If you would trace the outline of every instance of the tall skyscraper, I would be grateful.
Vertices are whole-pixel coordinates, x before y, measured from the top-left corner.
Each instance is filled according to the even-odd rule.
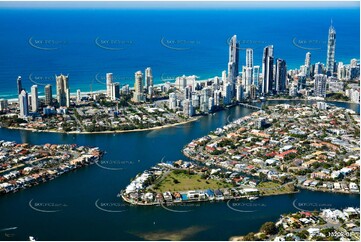
[[[133,101],[136,102],[140,102],[144,101],[143,94],[143,75],[141,71],[137,71],[135,74],[134,90],[133,97]]]
[[[66,90],[66,107],[70,107],[70,90],[68,87]]]
[[[18,76],[17,81],[17,86],[18,96],[20,94],[23,89],[22,86],[22,80],[21,76]]]
[[[152,69],[149,67],[148,66],[145,70],[145,88],[148,90],[150,86],[153,86],[153,82]]]
[[[255,85],[257,89],[259,88],[259,84],[260,66],[254,66],[253,69],[253,85]]]
[[[273,64],[274,60],[273,53],[273,45],[271,45],[264,48],[262,66],[263,77],[262,90],[262,94],[264,95],[270,93],[268,92],[272,92],[273,76]]]
[[[251,92],[250,91],[250,88],[252,84],[252,74],[253,68],[249,67],[246,67],[245,72],[245,88],[247,93]]]
[[[223,71],[222,72],[222,80],[224,86],[227,81],[227,74],[225,70]]]
[[[190,110],[189,109],[191,101],[186,99],[185,100],[184,99],[182,103],[183,109],[183,114],[185,117],[189,117]]]
[[[306,53],[305,62],[305,66],[310,67],[311,65],[311,53],[309,52]]]
[[[305,69],[306,69],[305,73],[307,77],[309,77],[311,73],[311,53],[309,52],[306,53],[305,62]]]
[[[249,95],[250,99],[254,100],[255,98],[256,100],[257,94],[257,90],[256,86],[252,84],[250,88]]]
[[[0,111],[5,111],[8,107],[8,100],[4,99],[0,99]]]
[[[81,100],[81,91],[79,88],[77,91],[76,97],[76,101],[79,103]]]
[[[28,116],[29,112],[28,97],[28,93],[24,90],[23,89],[19,95],[19,104],[20,114],[20,118],[24,118]]]
[[[66,99],[70,99],[70,97],[71,96],[67,95],[69,89],[69,94],[70,92],[68,82],[68,76],[61,74],[60,76],[56,76],[56,84],[57,96],[57,100],[60,106],[68,106],[66,105],[70,103],[70,101]]]
[[[251,67],[252,69],[253,65],[253,49],[249,48],[247,48],[246,51],[246,67]]]
[[[296,77],[297,81],[297,90],[301,90],[306,88],[306,77],[304,73],[299,73],[299,75],[298,73]]]
[[[326,88],[327,76],[322,74],[317,74],[315,75],[314,76],[314,95],[320,97],[325,97],[326,95]]]
[[[111,100],[116,100],[120,98],[120,86],[119,82],[114,82],[116,83],[112,83],[111,92]]]
[[[177,105],[177,101],[176,94],[173,92],[169,94],[169,109],[174,110],[176,109]]]
[[[237,36],[235,35],[230,39],[229,46],[229,53],[228,72],[228,81],[232,84],[233,88],[235,85],[237,75],[238,77],[239,70],[238,72],[239,62],[239,43],[237,43]]]
[[[329,29],[328,40],[327,53],[326,68],[326,72],[327,76],[332,76],[335,70],[334,68],[335,66],[335,52],[336,36],[336,32],[333,26],[332,27],[332,22],[331,20],[331,25]]]
[[[45,105],[51,105],[52,103],[52,86],[49,84],[48,84],[44,87],[45,99]]]
[[[226,83],[224,90],[223,104],[224,103],[226,105],[230,104],[232,99],[231,94],[231,85],[230,83]]]
[[[38,92],[38,87],[37,85],[33,85],[31,88],[31,98],[32,96],[31,102],[31,106],[32,112],[37,112],[39,107]]]
[[[279,59],[277,59],[276,63],[276,67],[275,86],[276,93],[285,91],[286,87],[286,79],[287,73],[286,64],[285,60]]]
[[[111,91],[113,80],[113,73],[106,73],[106,93],[108,98],[112,97],[111,96]]]
[[[323,64],[319,62],[317,62],[316,64],[315,62],[314,75],[318,74],[322,74],[323,72]]]
[[[236,86],[236,100],[239,102],[243,100],[244,98],[244,89],[242,84],[238,82]]]

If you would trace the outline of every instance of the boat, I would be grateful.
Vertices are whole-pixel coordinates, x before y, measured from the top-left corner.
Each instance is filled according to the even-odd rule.
[[[252,197],[248,197],[248,200],[254,201],[252,200],[256,200],[260,197],[250,196]]]
[[[263,102],[267,101],[266,100],[266,98],[264,97],[260,97],[260,101]]]
[[[17,227],[8,227],[10,228],[5,228],[0,230],[1,231],[8,231],[17,229]]]
[[[36,240],[33,236],[29,236],[29,241],[36,241]]]

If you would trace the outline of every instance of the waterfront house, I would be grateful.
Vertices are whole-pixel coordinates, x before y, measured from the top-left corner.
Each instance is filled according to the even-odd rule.
[[[163,197],[166,202],[170,202],[173,201],[172,196],[172,194],[168,191],[167,191],[163,193]]]
[[[182,197],[180,193],[179,192],[175,192],[173,193],[174,199],[174,201],[177,202],[181,202],[182,201]]]
[[[350,190],[354,192],[356,191],[357,193],[358,189],[358,185],[356,183],[352,182],[350,182],[349,187]]]
[[[213,190],[209,189],[207,190],[206,191],[206,196],[207,196],[209,200],[213,200],[215,197]]]
[[[155,199],[155,201],[160,203],[163,202],[164,198],[163,200],[163,195],[161,193],[157,193]]]
[[[309,186],[312,181],[313,180],[305,180],[307,181],[303,182],[303,186]]]
[[[319,181],[315,180],[310,183],[310,187],[316,187],[319,183]]]
[[[218,189],[214,190],[215,199],[218,200],[224,200],[224,197],[222,192]]]
[[[188,190],[187,195],[190,200],[198,200],[199,198],[199,192],[197,191],[189,191]]]
[[[154,198],[154,197],[153,193],[147,192],[149,193],[145,193],[143,197],[143,199],[147,202],[153,202]]]
[[[333,186],[334,188],[334,190],[340,190],[341,188],[341,187],[340,183],[336,182],[335,182]]]

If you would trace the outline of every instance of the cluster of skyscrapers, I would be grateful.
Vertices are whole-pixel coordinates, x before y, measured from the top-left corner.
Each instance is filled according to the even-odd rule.
[[[152,70],[149,66],[145,70],[145,77],[143,81],[143,73],[140,71],[135,72],[134,83],[134,90],[133,94],[132,101],[136,103],[145,102],[147,95],[152,98],[153,92],[153,79]],[[119,99],[120,97],[120,83],[118,82],[113,82],[113,73],[107,73],[106,76],[106,95],[109,99],[114,101]],[[123,90],[122,88],[122,93],[127,93],[129,92],[129,86],[124,86],[127,90]]]
[[[40,100],[38,94],[39,93],[38,89],[38,85],[32,85],[30,91],[30,96],[28,93],[22,86],[22,79],[20,75],[17,79],[17,88],[19,105],[20,113],[20,118],[27,118],[30,114],[34,115],[38,114],[40,107]],[[60,76],[55,76],[56,80],[56,93],[57,106],[64,107],[70,107],[70,95],[69,82],[68,84],[69,77],[61,74]],[[44,88],[44,95],[45,93],[44,102],[44,106],[51,106],[56,104],[53,101],[52,86],[48,83]],[[47,107],[43,109],[47,109]]]
[[[342,61],[336,64],[335,54],[336,46],[336,31],[331,21],[328,33],[328,35],[326,65],[319,62],[312,65],[311,62],[311,52],[306,52],[305,64],[301,66],[299,71],[297,70],[289,72],[290,76],[293,76],[293,82],[289,89],[289,96],[295,96],[299,93],[306,94],[310,94],[306,87],[306,79],[310,80],[311,84],[313,80],[313,96],[325,98],[328,90],[331,93],[344,93],[345,83],[344,81],[348,81],[358,79],[360,74],[360,65],[356,59],[352,59],[349,65],[345,65]],[[354,102],[359,102],[359,89],[352,88],[350,91],[346,90],[346,95]]]
[[[252,100],[269,95],[286,94],[287,88],[289,96],[295,96],[299,93],[307,95],[311,94],[317,97],[325,97],[327,88],[332,92],[343,91],[345,86],[342,81],[357,79],[360,74],[360,65],[356,59],[352,59],[351,63],[347,65],[340,61],[336,66],[335,56],[336,42],[336,31],[331,22],[328,34],[326,66],[319,62],[312,64],[310,51],[306,53],[304,65],[298,70],[287,71],[287,65],[285,59],[275,58],[273,45],[266,46],[263,50],[262,66],[254,65],[253,49],[247,48],[245,52],[245,64],[239,72],[240,60],[240,47],[235,34],[229,41],[229,54],[227,70],[223,71],[221,78],[216,77],[201,84],[196,80],[196,76],[183,76],[176,78],[175,87],[181,90],[184,94],[169,93],[169,108],[173,110],[182,109],[185,116],[193,116],[196,109],[204,113],[211,112],[219,106],[247,100]],[[70,99],[69,76],[62,75],[56,76],[56,102],[54,102],[52,94],[52,86],[49,84],[44,87],[45,96],[44,101],[45,106],[71,107]],[[37,85],[31,85],[30,96],[22,86],[22,80],[20,75],[17,79],[17,89],[19,101],[20,117],[24,118],[39,111],[40,105]],[[154,89],[152,69],[147,67],[144,74],[140,71],[135,72],[132,101],[136,103],[144,102],[154,94]],[[120,93],[129,93],[129,85],[124,86],[120,91],[120,82],[113,82],[113,73],[106,73],[106,97],[112,101],[120,99]],[[360,89],[354,86],[351,90],[346,90],[346,95],[359,102]],[[7,108],[7,100],[0,99],[0,112]],[[81,97],[80,90],[77,90],[76,100],[80,103]],[[313,82],[313,89],[309,91],[307,81]]]
[[[253,49],[249,48],[246,49],[245,64],[239,73],[239,57],[240,47],[235,34],[229,41],[229,51],[228,70],[222,72],[222,78],[214,77],[213,80],[202,85],[197,82],[195,76],[184,76],[176,78],[175,86],[184,91],[184,97],[177,97],[176,93],[171,93],[169,97],[169,108],[175,110],[182,107],[185,116],[191,116],[195,113],[194,109],[199,109],[199,111],[205,113],[210,112],[221,105],[226,105],[247,100],[257,99],[257,97],[285,92],[287,85],[287,70],[286,61],[278,58],[274,64],[273,45],[265,47],[263,53],[262,66],[263,76],[260,72],[260,66],[254,64]]]

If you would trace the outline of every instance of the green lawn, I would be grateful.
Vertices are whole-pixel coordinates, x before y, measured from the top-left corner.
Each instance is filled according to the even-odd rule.
[[[289,193],[294,192],[294,186],[289,184],[281,186],[279,183],[273,182],[263,182],[259,184],[258,183],[257,187],[262,195],[272,195],[281,194],[285,194]]]
[[[186,170],[181,172],[175,171],[171,171],[165,178],[158,183],[154,188],[157,192],[174,191],[182,191],[195,190],[202,189],[200,190],[209,189],[213,189],[230,187],[231,185],[227,183],[221,181],[215,180],[210,180],[202,179],[201,176],[202,175],[194,174],[189,175]]]

